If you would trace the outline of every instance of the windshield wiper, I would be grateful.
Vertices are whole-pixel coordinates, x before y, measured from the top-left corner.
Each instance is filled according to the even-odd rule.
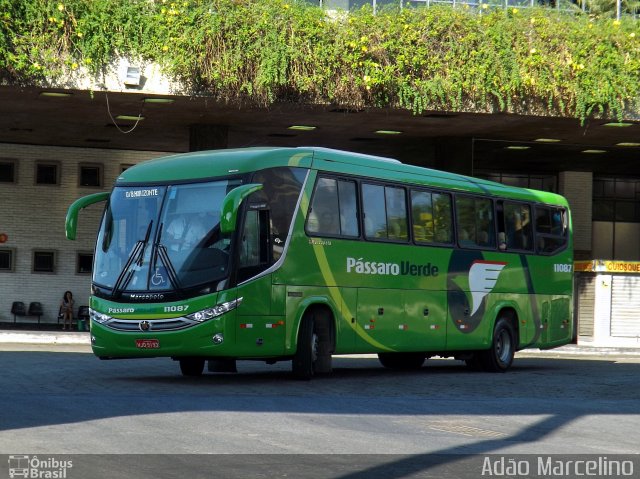
[[[160,243],[160,239],[162,236],[162,231],[165,223],[160,223],[156,236],[157,239],[153,247],[153,257],[149,274],[151,277],[152,271],[157,271],[157,261],[159,256],[162,262],[165,266],[169,279],[178,293],[183,294],[183,290],[177,274],[164,245]]]
[[[182,294],[183,290],[174,267],[167,253],[167,250],[165,246],[161,244],[158,244],[157,249],[158,254],[161,260],[164,264],[170,281],[174,286],[178,292]]]
[[[151,220],[147,228],[144,240],[137,241],[129,256],[114,285],[112,291],[112,297],[116,297],[129,283],[138,269],[142,266],[144,259],[144,255],[149,238],[153,222],[153,220]],[[134,262],[138,268],[131,268]]]

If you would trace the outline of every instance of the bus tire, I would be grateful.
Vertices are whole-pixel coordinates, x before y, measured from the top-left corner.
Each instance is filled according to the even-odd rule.
[[[292,361],[292,373],[294,378],[302,380],[309,380],[314,376],[315,370],[315,364],[318,358],[319,342],[319,337],[314,328],[315,323],[313,315],[309,314],[305,314],[302,318],[298,334],[297,349]]]
[[[487,350],[479,352],[479,358],[485,371],[490,372],[506,372],[512,364],[514,357],[516,347],[515,334],[514,329],[510,321],[504,317],[500,317],[495,325],[492,340],[491,348]]]
[[[397,370],[416,370],[422,367],[426,358],[426,355],[422,353],[379,353],[378,356],[380,363],[386,368]]]
[[[183,376],[192,377],[197,377],[202,375],[204,369],[205,359],[203,358],[179,358],[180,369]]]

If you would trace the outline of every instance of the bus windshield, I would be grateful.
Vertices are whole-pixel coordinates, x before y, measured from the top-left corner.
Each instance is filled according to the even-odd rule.
[[[115,187],[106,209],[98,236],[93,280],[96,285],[112,290],[112,297],[124,292],[165,291],[179,291],[184,289],[217,284],[228,276],[230,238],[223,238],[220,233],[220,209],[223,199],[229,191],[242,183],[241,179],[225,180],[165,186],[139,187]]]

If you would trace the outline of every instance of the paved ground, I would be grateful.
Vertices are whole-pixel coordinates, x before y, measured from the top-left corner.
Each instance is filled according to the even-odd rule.
[[[640,428],[640,355],[637,350],[608,350],[570,346],[546,352],[534,351],[518,353],[513,369],[505,374],[470,373],[459,361],[430,359],[421,371],[400,373],[383,369],[374,356],[336,357],[334,374],[307,382],[292,381],[289,364],[239,363],[240,374],[206,374],[200,378],[182,378],[177,364],[168,359],[100,361],[90,354],[88,333],[68,332],[0,333],[0,479],[9,454],[36,455],[41,458],[73,455],[74,467],[66,477],[70,479],[120,477],[197,477],[252,478],[291,477],[316,478],[429,477],[444,479],[480,476],[484,456],[572,454],[608,455],[640,453],[637,439]],[[472,461],[459,470],[464,460]]]

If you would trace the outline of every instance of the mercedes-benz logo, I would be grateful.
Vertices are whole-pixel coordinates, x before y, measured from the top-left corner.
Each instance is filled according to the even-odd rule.
[[[141,321],[139,324],[139,329],[142,331],[149,331],[151,328],[151,324],[150,322],[145,320],[146,321]]]

